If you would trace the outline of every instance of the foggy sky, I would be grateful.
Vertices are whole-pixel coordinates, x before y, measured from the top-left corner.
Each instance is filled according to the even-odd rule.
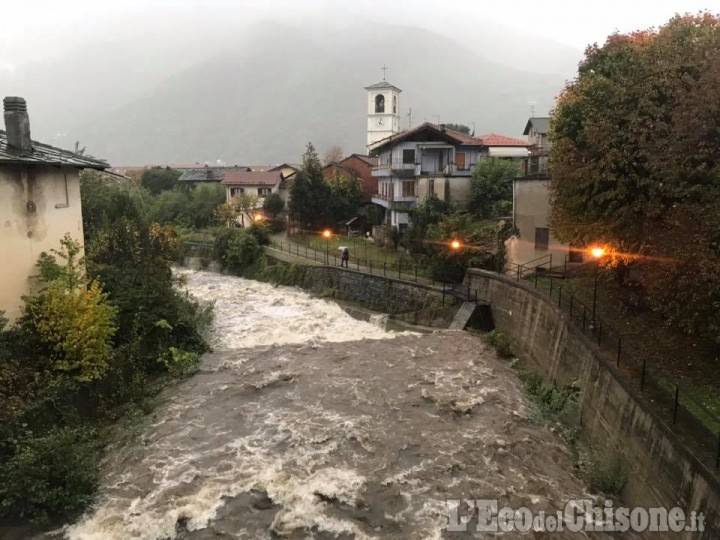
[[[158,26],[176,25],[180,36],[183,31],[201,31],[205,24],[234,24],[238,29],[261,20],[301,23],[306,20],[325,21],[329,24],[348,23],[353,18],[426,28],[451,36],[473,32],[473,26],[485,23],[500,24],[515,32],[549,38],[582,51],[589,43],[602,42],[613,31],[626,32],[662,24],[675,14],[705,10],[720,12],[720,0],[605,0],[599,3],[580,0],[516,0],[505,2],[482,0],[163,0],[115,0],[108,2],[93,0],[26,0],[22,2],[5,2],[2,9],[3,28],[0,32],[0,73],[30,60],[44,59],[96,38],[112,39],[116,36],[135,32],[152,47],[152,28]]]

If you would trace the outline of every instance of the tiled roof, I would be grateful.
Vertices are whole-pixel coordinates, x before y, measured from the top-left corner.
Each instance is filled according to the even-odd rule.
[[[549,117],[531,117],[528,121],[524,130],[523,134],[528,135],[532,126],[537,132],[543,134],[547,134],[549,131]]]
[[[497,134],[489,134],[476,137],[481,140],[483,146],[521,146],[525,147],[529,146],[528,141]]]
[[[393,88],[399,91],[401,90],[388,82],[384,80],[380,82],[366,87],[365,88],[366,90],[373,89]]]
[[[373,166],[377,166],[378,162],[378,158],[374,156],[368,156],[366,155],[354,153],[340,161],[340,164],[347,160],[353,157],[357,158],[365,162],[369,165]]]
[[[0,129],[0,164],[43,165],[41,164],[54,165],[70,166],[78,168],[87,168],[101,170],[108,168],[109,164],[101,160],[96,159],[91,156],[83,155],[78,154],[34,141],[32,141],[33,151],[29,154],[25,154],[19,153],[12,148],[8,146],[6,132]]]
[[[497,134],[491,134],[480,136],[471,136],[430,123],[426,122],[408,130],[398,133],[376,142],[371,146],[375,151],[387,145],[404,140],[424,130],[432,131],[436,136],[445,137],[449,142],[468,146],[519,146],[526,147],[530,145],[526,140],[518,139]]]
[[[238,185],[261,186],[274,186],[278,184],[282,178],[280,171],[266,172],[253,171],[249,172],[241,169],[236,171],[226,171],[222,183],[224,185]]]

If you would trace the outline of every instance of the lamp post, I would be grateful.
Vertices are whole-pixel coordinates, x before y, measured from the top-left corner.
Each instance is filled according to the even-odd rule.
[[[606,252],[605,248],[601,247],[595,247],[590,250],[591,255],[595,258],[596,265],[595,263],[594,287],[593,294],[592,314],[590,326],[593,330],[595,327],[596,319],[597,297],[598,282],[599,272],[599,263],[600,259],[604,256]]]
[[[322,234],[326,241],[326,265],[329,265],[329,240],[331,236],[332,232],[328,229],[325,229]]]

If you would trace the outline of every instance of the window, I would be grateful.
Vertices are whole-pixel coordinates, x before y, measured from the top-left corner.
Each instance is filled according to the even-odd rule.
[[[434,184],[435,180],[434,178],[430,178],[428,181],[428,195],[434,195],[435,193],[435,188]]]
[[[381,93],[375,97],[375,113],[384,113],[384,97]]]
[[[230,188],[230,194],[231,198],[239,195],[243,193],[244,193],[244,188],[240,188],[234,187],[236,188]]]
[[[258,196],[263,197],[264,197],[270,194],[272,189],[273,188],[262,187],[264,188],[258,188]]]
[[[549,245],[549,228],[535,228],[535,250],[547,250]]]
[[[402,186],[402,197],[415,197],[415,180],[411,181],[403,181]]]
[[[397,114],[397,96],[395,95],[393,95],[393,114]]]
[[[63,197],[65,200],[55,205],[55,208],[59,209],[62,208],[69,208],[69,194],[67,174],[63,173],[61,183],[61,188],[62,192],[61,201]]]
[[[465,170],[465,153],[463,152],[457,152],[455,157],[455,161],[457,169],[460,170]]]
[[[414,164],[415,162],[415,150],[413,149],[403,149],[402,154],[403,164]]]

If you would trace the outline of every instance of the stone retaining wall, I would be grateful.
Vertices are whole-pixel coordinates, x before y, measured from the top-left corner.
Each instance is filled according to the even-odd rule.
[[[621,454],[628,467],[628,481],[623,493],[624,501],[633,506],[672,508],[677,505],[687,511],[704,511],[708,524],[704,534],[671,533],[673,538],[720,538],[720,483],[714,473],[693,456],[692,452],[631,389],[622,375],[598,353],[597,348],[549,299],[531,287],[496,274],[480,270],[468,270],[465,283],[490,302],[496,327],[510,338],[523,359],[531,362],[545,378],[561,385],[575,384],[581,388],[581,413],[584,437],[593,449],[607,456]],[[655,533],[654,537],[661,537],[662,533]]]

